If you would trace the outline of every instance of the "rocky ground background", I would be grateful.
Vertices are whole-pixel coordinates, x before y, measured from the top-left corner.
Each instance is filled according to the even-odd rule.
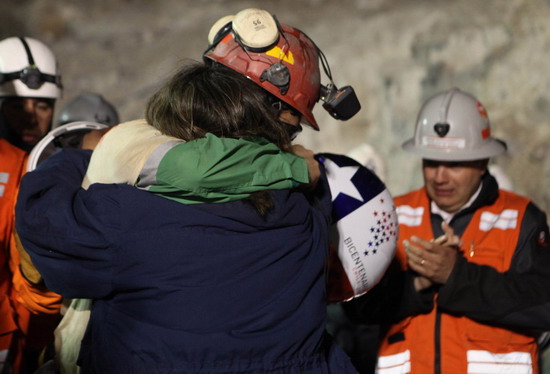
[[[507,140],[510,152],[494,161],[506,171],[516,191],[530,196],[543,209],[550,211],[550,0],[544,0],[280,0],[276,1],[220,0],[1,0],[0,5],[0,39],[15,35],[26,35],[40,39],[49,44],[58,57],[66,89],[60,106],[82,91],[100,92],[119,109],[122,121],[142,117],[145,102],[159,84],[185,59],[199,59],[207,44],[207,34],[212,24],[220,17],[248,7],[264,8],[277,15],[280,21],[301,28],[316,42],[328,57],[336,85],[353,85],[363,106],[362,111],[349,122],[337,122],[320,108],[314,110],[322,132],[305,131],[298,140],[316,151],[346,153],[366,142],[372,145],[384,161],[384,178],[392,194],[399,194],[421,185],[420,160],[402,151],[399,145],[412,135],[417,113],[423,101],[436,92],[456,86],[475,94],[486,106],[493,125],[493,134]]]

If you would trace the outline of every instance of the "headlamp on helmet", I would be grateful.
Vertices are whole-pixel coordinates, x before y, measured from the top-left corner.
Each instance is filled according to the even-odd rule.
[[[327,86],[321,86],[321,95],[320,99],[324,101],[323,108],[334,118],[340,120],[347,120],[354,116],[359,111],[361,107],[357,97],[352,87],[350,86],[345,86],[338,90],[332,83]]]

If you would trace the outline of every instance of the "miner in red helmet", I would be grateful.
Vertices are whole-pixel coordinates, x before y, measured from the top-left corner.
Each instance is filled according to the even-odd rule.
[[[279,119],[292,126],[291,131],[294,135],[301,131],[301,123],[316,130],[320,130],[312,112],[313,108],[319,100],[324,101],[323,107],[336,119],[347,120],[359,111],[360,105],[352,88],[348,85],[338,90],[333,82],[329,66],[323,53],[307,35],[296,28],[279,23],[275,17],[265,10],[251,8],[243,10],[235,15],[225,16],[214,24],[209,33],[209,47],[204,54],[205,61],[216,62],[236,71],[250,79],[269,93],[269,99],[273,107],[279,111]],[[326,86],[322,86],[319,62],[330,81]]]
[[[324,109],[336,120],[348,120],[360,110],[360,104],[351,86],[346,86],[338,89],[334,83],[328,62],[320,48],[302,31],[294,27],[279,23],[276,17],[263,9],[246,9],[238,13],[220,18],[212,27],[208,36],[209,46],[203,56],[206,63],[221,66],[233,70],[246,77],[265,90],[267,99],[281,122],[287,125],[288,131],[293,139],[302,129],[302,124],[319,132],[319,125],[312,111],[316,104],[322,100]],[[329,299],[333,297],[339,298],[341,294],[333,295],[330,286],[327,292]],[[322,85],[321,69],[328,80],[328,84]],[[327,281],[333,284],[342,281],[328,276]],[[332,250],[329,262],[329,269],[332,265]]]

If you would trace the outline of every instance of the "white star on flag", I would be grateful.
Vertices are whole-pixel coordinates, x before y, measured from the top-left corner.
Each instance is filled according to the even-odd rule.
[[[332,201],[334,201],[339,194],[342,193],[363,202],[361,194],[351,180],[359,168],[359,166],[349,166],[339,167],[336,163],[329,159],[325,159],[324,165],[327,171],[327,177],[332,196]]]

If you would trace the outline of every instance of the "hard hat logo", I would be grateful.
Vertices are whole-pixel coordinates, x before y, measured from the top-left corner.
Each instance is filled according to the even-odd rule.
[[[488,115],[486,110],[483,105],[479,102],[477,102],[477,108],[482,118],[488,119]]]
[[[440,137],[444,137],[449,132],[450,126],[448,123],[436,123],[434,126],[434,130],[437,134]]]

